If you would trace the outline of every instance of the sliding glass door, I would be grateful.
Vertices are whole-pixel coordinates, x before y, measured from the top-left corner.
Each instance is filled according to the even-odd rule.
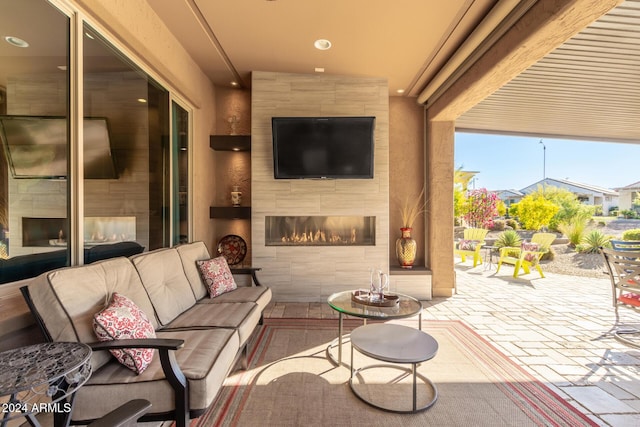
[[[56,0],[0,0],[0,27],[4,36],[0,41],[0,253],[0,284],[30,277],[42,272],[74,263],[88,263],[115,256],[128,256],[139,251],[171,246],[189,240],[189,111],[171,100],[170,92],[87,22],[78,23],[79,15],[65,2],[63,7],[55,8]],[[79,28],[77,41],[71,39]],[[82,47],[77,52],[71,46]]]

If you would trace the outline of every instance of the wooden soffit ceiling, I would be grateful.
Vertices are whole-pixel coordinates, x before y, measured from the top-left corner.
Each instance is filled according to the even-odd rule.
[[[640,143],[640,0],[627,0],[593,23],[464,114],[456,122],[456,130],[461,131],[530,135],[576,139],[597,140]]]

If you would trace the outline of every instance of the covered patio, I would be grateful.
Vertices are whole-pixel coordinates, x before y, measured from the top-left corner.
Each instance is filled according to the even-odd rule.
[[[585,278],[549,273],[545,279],[512,278],[508,267],[498,275],[482,266],[474,269],[464,265],[456,265],[457,294],[449,298],[436,297],[431,301],[424,301],[424,320],[459,320],[468,325],[483,338],[599,425],[619,426],[637,426],[640,422],[640,373],[637,368],[640,363],[640,350],[627,347],[615,340],[609,332],[614,320],[609,279],[603,272],[602,279]],[[333,318],[337,314],[324,303],[281,303],[275,302],[264,313],[269,318]],[[478,425],[492,425],[493,420],[478,419]]]

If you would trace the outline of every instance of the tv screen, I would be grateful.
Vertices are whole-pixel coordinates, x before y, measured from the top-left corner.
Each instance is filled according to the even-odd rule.
[[[272,117],[274,175],[275,179],[302,179],[306,178],[327,179],[366,179],[374,177],[374,139],[375,117]]]
[[[65,178],[67,174],[67,119],[63,117],[7,116],[0,116],[0,138],[4,147],[10,170],[14,178]],[[103,118],[84,118],[83,132],[84,138],[84,178],[89,179],[116,179],[117,175],[111,152],[107,120]]]

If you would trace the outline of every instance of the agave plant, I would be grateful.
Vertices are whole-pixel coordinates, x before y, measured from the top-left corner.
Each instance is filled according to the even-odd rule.
[[[505,230],[504,232],[500,233],[497,239],[493,245],[499,248],[502,247],[520,247],[521,243],[521,238],[518,233],[514,230]]]
[[[598,253],[600,247],[609,247],[610,245],[609,241],[612,237],[604,235],[601,230],[592,230],[582,238],[581,243],[577,247],[577,251],[584,253]]]

